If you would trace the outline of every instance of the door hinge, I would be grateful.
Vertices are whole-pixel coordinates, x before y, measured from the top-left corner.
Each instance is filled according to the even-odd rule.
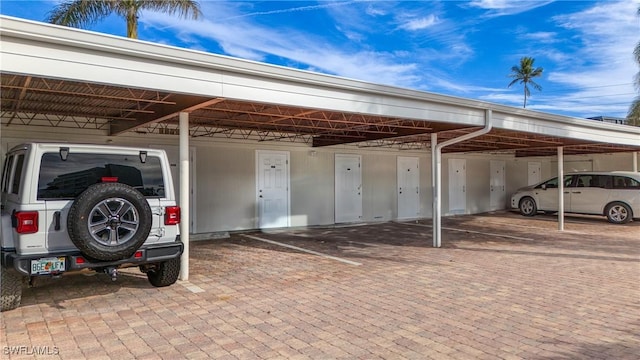
[[[164,237],[166,232],[165,228],[164,227],[160,227],[160,228],[153,229],[155,230],[151,232],[150,235],[158,237]]]

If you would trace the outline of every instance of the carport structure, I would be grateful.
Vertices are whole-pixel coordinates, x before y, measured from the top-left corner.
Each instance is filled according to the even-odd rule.
[[[318,147],[351,144],[358,147],[387,147],[397,149],[431,149],[432,169],[434,247],[440,246],[441,152],[466,152],[510,153],[517,157],[558,155],[560,176],[562,171],[562,155],[570,154],[634,152],[634,168],[637,172],[637,153],[640,149],[640,128],[604,123],[549,114],[473,100],[380,85],[112,36],[1,16],[0,35],[2,39],[1,55],[2,128],[19,125],[102,130],[111,137],[126,133],[176,135],[180,138],[181,199],[183,211],[183,235],[188,245],[188,165],[189,138],[228,138],[262,142],[287,141]]]

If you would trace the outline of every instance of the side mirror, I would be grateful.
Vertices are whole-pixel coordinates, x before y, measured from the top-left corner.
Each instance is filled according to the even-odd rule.
[[[542,190],[546,190],[547,188],[546,184],[542,184],[541,187]]]

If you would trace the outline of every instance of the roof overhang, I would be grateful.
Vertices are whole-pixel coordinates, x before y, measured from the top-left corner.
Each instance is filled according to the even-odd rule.
[[[178,113],[190,112],[191,136],[233,136],[250,139],[303,141],[315,147],[356,142],[359,146],[396,146],[402,148],[429,147],[431,133],[436,132],[439,140],[453,138],[484,126],[486,109],[492,110],[493,130],[484,136],[449,147],[445,151],[510,151],[523,156],[554,154],[558,146],[564,146],[566,153],[640,151],[640,128],[561,116],[473,100],[375,84],[135,40],[2,16],[0,22],[2,77],[2,122],[6,127],[18,123],[33,125],[40,124],[63,123],[68,119],[91,119],[104,125],[112,136],[130,131],[153,131],[169,134],[176,133]]]

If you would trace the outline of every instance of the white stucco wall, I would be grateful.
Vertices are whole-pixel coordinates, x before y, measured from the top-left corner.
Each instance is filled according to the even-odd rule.
[[[195,218],[194,233],[203,233],[252,229],[257,228],[256,189],[256,150],[290,151],[290,163],[291,227],[334,224],[334,154],[357,154],[362,155],[363,222],[389,221],[397,219],[397,156],[414,156],[419,158],[420,176],[420,216],[428,219],[432,214],[431,158],[429,149],[418,151],[401,151],[384,148],[359,148],[355,146],[339,146],[320,148],[311,148],[305,145],[288,142],[255,142],[207,138],[191,139],[191,147],[195,149],[195,162],[192,166],[195,170],[194,208],[192,214]],[[527,166],[530,161],[540,162],[543,180],[556,174],[555,158],[515,158],[509,155],[473,154],[443,154],[443,214],[449,214],[448,159],[466,159],[466,214],[490,211],[489,168],[491,159],[505,160],[507,199],[516,189],[527,185]],[[116,137],[108,137],[105,130],[35,127],[12,125],[8,127],[3,125],[0,134],[3,154],[9,148],[22,142],[35,141],[59,141],[136,146],[163,146],[176,148],[178,136],[129,133]],[[588,163],[593,165],[593,170],[632,170],[632,155],[624,153],[587,156],[567,156],[566,160],[572,164]]]

